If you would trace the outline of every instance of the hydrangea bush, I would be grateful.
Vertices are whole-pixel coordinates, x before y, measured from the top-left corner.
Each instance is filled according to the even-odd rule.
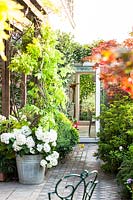
[[[51,168],[52,166],[56,166],[58,163],[59,153],[54,150],[56,146],[57,134],[57,132],[56,131],[52,129],[48,131],[44,131],[42,127],[40,126],[33,131],[27,126],[22,126],[22,128],[18,129],[13,129],[13,131],[12,132],[2,133],[0,137],[2,143],[3,143],[8,146],[8,150],[10,150],[21,156],[32,154],[30,155],[42,154],[43,159],[41,160],[40,165],[44,167],[47,166],[47,168]]]

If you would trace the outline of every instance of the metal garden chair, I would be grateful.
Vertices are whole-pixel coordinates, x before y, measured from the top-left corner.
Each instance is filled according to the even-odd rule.
[[[53,192],[49,192],[48,195],[49,200],[56,199],[52,197],[58,197],[58,199],[65,200],[79,200],[77,199],[86,200],[90,200],[92,196],[94,190],[98,182],[97,179],[98,172],[95,170],[94,170],[90,172],[86,170],[85,170],[80,174],[70,174],[65,176],[59,180],[56,184],[55,188]]]

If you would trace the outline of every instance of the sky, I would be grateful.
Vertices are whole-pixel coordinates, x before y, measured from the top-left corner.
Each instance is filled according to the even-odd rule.
[[[130,37],[129,34],[133,29],[133,0],[75,0],[75,20],[76,24],[75,35],[76,41],[85,44],[91,43],[96,40],[102,39],[106,40],[115,39],[119,42],[123,41],[125,39]]]

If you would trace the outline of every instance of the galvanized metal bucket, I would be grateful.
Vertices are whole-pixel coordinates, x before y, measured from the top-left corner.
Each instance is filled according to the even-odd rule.
[[[40,162],[42,158],[42,156],[40,155],[25,155],[21,157],[18,155],[17,154],[16,159],[17,167],[19,179],[19,182],[23,184],[39,184],[43,183],[44,180],[45,168],[44,169],[41,165],[40,167]]]

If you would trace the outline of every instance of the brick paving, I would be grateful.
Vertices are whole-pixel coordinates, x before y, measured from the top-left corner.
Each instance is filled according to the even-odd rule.
[[[108,200],[119,200],[121,199],[119,193],[117,184],[115,179],[112,175],[108,175],[102,172],[100,168],[101,163],[100,160],[95,160],[97,159],[93,156],[97,149],[97,145],[95,144],[86,144],[82,149],[80,145],[76,146],[73,152],[64,161],[64,163],[60,163],[55,169],[51,169],[47,174],[47,179],[45,184],[43,187],[37,200],[44,200],[48,199],[47,196],[47,191],[53,191],[54,188],[57,181],[58,180],[64,175],[71,173],[79,173],[83,171],[85,169],[90,170],[94,170],[94,169],[98,170],[99,173],[98,178],[99,183],[97,185],[92,197],[92,200],[103,200],[101,199]],[[74,199],[75,200],[80,200],[80,196],[79,196]]]
[[[39,185],[23,185],[16,182],[10,182],[0,183],[0,200],[48,200],[47,192],[53,190],[57,181],[58,180],[64,175],[71,173],[79,173],[85,169],[90,170],[94,170],[94,169],[98,170],[99,173],[98,178],[99,182],[93,194],[92,199],[93,200],[119,200],[121,199],[119,193],[118,187],[114,176],[103,173],[100,168],[101,162],[100,160],[95,160],[97,159],[93,156],[97,149],[97,144],[85,144],[84,148],[81,148],[80,144],[75,147],[73,152],[68,155],[58,166],[49,170],[46,174],[45,179],[43,184]],[[80,191],[79,194],[74,200],[79,200],[80,198]]]

